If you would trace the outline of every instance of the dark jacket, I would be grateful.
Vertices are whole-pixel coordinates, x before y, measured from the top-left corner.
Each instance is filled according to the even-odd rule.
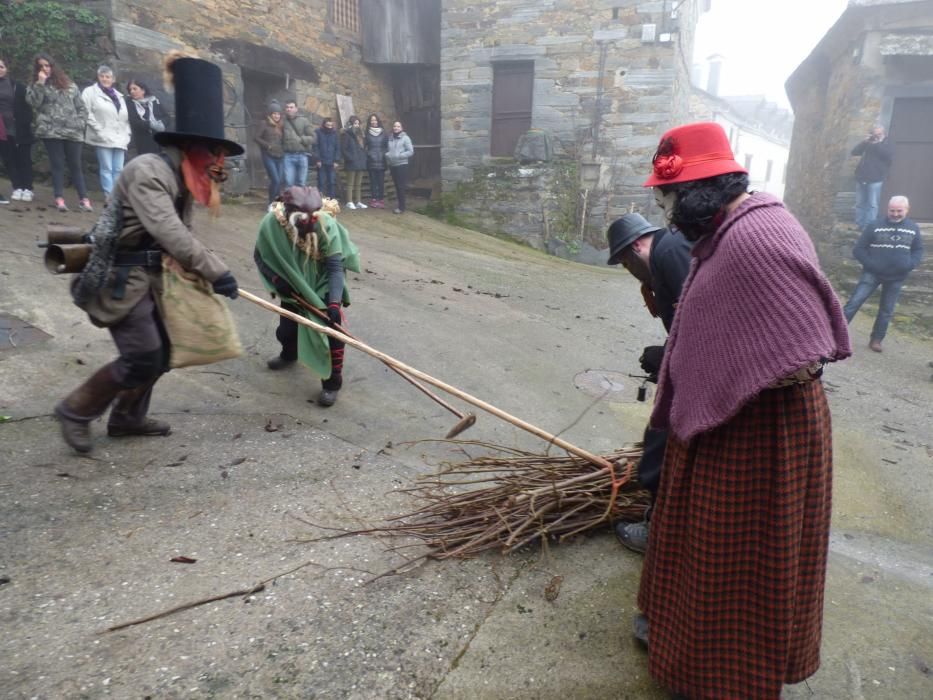
[[[909,219],[905,219],[899,223],[893,223],[885,219],[867,226],[853,249],[853,255],[863,266],[866,271],[873,274],[883,281],[899,281],[905,279],[911,271],[919,265],[923,254],[921,233],[916,223]]]
[[[153,128],[149,117],[152,116],[163,125],[165,130],[169,127],[167,114],[158,99],[146,100],[144,104],[145,108],[144,115],[140,116],[134,100],[126,95],[125,101],[132,137],[131,142],[137,154],[156,153],[160,152],[160,146],[154,141],[154,134],[159,132]]]
[[[670,331],[682,287],[689,271],[691,256],[691,245],[680,232],[663,229],[655,233],[649,256],[649,263],[652,289],[660,316],[666,330]]]
[[[7,77],[12,88],[13,98],[12,113],[3,115],[5,128],[9,139],[13,139],[16,143],[25,145],[33,143],[35,139],[32,131],[33,112],[26,100],[26,85]]]
[[[864,183],[882,182],[887,178],[894,156],[893,147],[887,138],[875,144],[864,140],[854,147],[852,156],[861,155],[861,159],[856,169],[855,175],[857,182]]]
[[[367,169],[382,170],[386,169],[385,156],[388,149],[388,135],[384,129],[377,137],[373,135],[367,130],[364,138],[367,160]]]
[[[365,145],[361,145],[351,130],[345,130],[341,135],[341,150],[344,163],[345,169],[349,171],[362,171],[367,169],[367,153]]]
[[[284,136],[284,129],[288,127],[284,123],[284,118],[280,121],[281,129],[277,128],[267,116],[261,123],[258,128],[254,139],[264,153],[273,158],[282,158],[284,154],[284,148],[283,144]]]
[[[326,129],[320,127],[315,131],[316,141],[313,156],[314,161],[323,165],[333,165],[340,157],[340,147],[337,129]]]
[[[314,144],[314,131],[310,122],[306,117],[300,116],[291,119],[286,115],[283,119],[283,146],[285,153],[308,153],[312,151]]]

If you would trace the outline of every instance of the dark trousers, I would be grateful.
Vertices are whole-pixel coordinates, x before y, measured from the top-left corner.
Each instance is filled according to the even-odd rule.
[[[368,171],[372,200],[383,200],[385,195],[384,192],[384,181],[385,173],[384,169],[369,169]]]
[[[0,153],[6,170],[10,178],[13,190],[33,190],[33,174],[31,154],[32,144],[17,144],[14,138],[9,138],[5,141],[0,141]]]
[[[49,157],[53,183],[54,196],[58,198],[64,196],[64,172],[66,160],[73,184],[78,193],[80,199],[88,197],[82,170],[81,158],[82,142],[59,139],[43,139]]]
[[[336,173],[334,164],[324,164],[322,163],[318,170],[318,187],[323,197],[336,198]]]
[[[659,487],[661,470],[664,458],[664,454],[667,442],[668,432],[664,430],[655,430],[648,427],[644,431],[643,441],[644,445],[642,458],[639,462],[637,470],[638,482],[651,493],[653,503]]]
[[[391,175],[396,189],[397,207],[400,211],[406,211],[406,190],[408,182],[408,174],[409,164],[390,166]]]
[[[283,360],[292,361],[298,360],[298,323],[288,318],[280,316],[275,336],[282,346],[280,356]],[[322,380],[322,388],[335,391],[340,389],[342,385],[342,374],[345,348],[345,344],[328,336],[332,369],[331,376],[327,379]]]

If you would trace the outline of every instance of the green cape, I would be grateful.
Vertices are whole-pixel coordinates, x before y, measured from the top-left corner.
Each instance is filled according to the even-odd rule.
[[[328,279],[324,258],[339,254],[343,259],[344,269],[356,272],[360,272],[358,248],[350,241],[348,230],[331,215],[319,211],[315,228],[318,238],[319,256],[317,260],[306,255],[304,251],[292,244],[286,231],[271,211],[261,221],[256,244],[256,249],[265,264],[284,280],[309,303],[323,310],[327,307]],[[298,326],[298,359],[321,378],[328,378],[331,373],[331,361],[327,336],[303,325]],[[322,323],[308,311],[293,304],[288,304],[290,310],[303,316],[316,323]],[[275,286],[260,273],[263,282],[269,292],[275,292]],[[345,281],[342,301],[349,305],[349,295]]]

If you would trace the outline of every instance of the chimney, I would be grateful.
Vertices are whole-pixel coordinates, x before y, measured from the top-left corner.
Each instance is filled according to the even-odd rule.
[[[718,97],[720,92],[720,82],[724,57],[720,54],[714,54],[707,58],[708,66],[707,92]]]

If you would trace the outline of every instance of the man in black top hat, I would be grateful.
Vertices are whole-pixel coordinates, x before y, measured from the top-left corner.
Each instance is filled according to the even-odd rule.
[[[613,222],[607,233],[610,252],[608,265],[621,264],[642,283],[642,294],[649,312],[655,317],[660,317],[666,330],[670,331],[682,287],[689,271],[691,246],[680,233],[652,225],[639,214],[630,213]],[[647,427],[644,436],[644,451],[637,470],[639,482],[655,497],[658,487],[668,432],[655,430]],[[649,512],[644,521],[637,523],[617,523],[615,527],[617,536],[624,545],[635,551],[644,552],[647,546]],[[642,368],[656,384],[665,346],[647,346],[640,358]]]
[[[81,454],[92,451],[90,423],[113,405],[106,430],[111,437],[166,435],[171,430],[167,423],[147,417],[152,388],[161,375],[168,370],[171,339],[167,336],[157,302],[161,293],[161,257],[164,251],[185,268],[210,282],[215,293],[235,298],[239,287],[227,265],[191,233],[192,203],[196,201],[217,213],[225,156],[242,154],[241,146],[224,138],[223,80],[218,66],[197,58],[171,57],[166,67],[172,74],[176,97],[176,130],[157,134],[154,139],[165,149],[163,154],[145,154],[131,160],[116,181],[111,198],[98,225],[112,233],[115,252],[103,268],[90,265],[75,281],[71,290],[76,304],[85,311],[95,325],[109,329],[120,355],[97,371],[54,408],[66,443]],[[110,270],[98,277],[90,270]]]

